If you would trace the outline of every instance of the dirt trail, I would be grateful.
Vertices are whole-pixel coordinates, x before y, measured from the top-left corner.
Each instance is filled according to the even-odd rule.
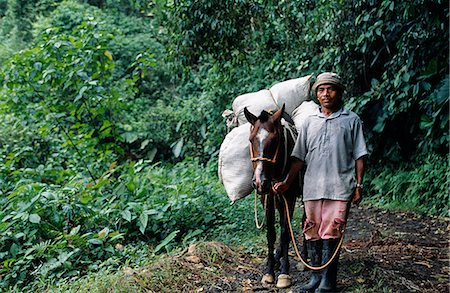
[[[449,244],[448,240],[450,220],[402,212],[392,212],[368,206],[352,208],[349,217],[348,225],[340,259],[340,268],[338,274],[338,286],[339,292],[449,292]],[[229,264],[222,267],[221,275],[214,280],[214,284],[204,284],[198,287],[198,292],[297,292],[301,285],[309,280],[310,272],[303,272],[296,269],[298,263],[292,250],[291,255],[291,276],[293,280],[292,288],[278,290],[275,286],[263,287],[260,282],[264,267],[264,255],[247,255],[236,251],[238,261],[234,264]]]

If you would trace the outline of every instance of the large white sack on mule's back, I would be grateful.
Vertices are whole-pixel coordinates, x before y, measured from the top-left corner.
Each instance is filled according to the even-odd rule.
[[[253,171],[249,147],[250,147],[249,137],[250,131],[250,123],[246,123],[233,129],[226,135],[224,140],[220,147],[218,165],[218,174],[220,179],[224,186],[228,196],[233,203],[237,200],[246,196],[253,191],[252,182]]]
[[[279,83],[274,84],[270,89],[270,91],[279,107],[285,104],[285,111],[290,115],[292,115],[293,111],[303,102],[309,99],[310,86],[310,82],[312,75],[310,75],[299,78],[287,80]]]
[[[238,126],[247,123],[244,113],[245,106],[252,113],[258,117],[263,110],[269,111],[271,110],[276,111],[285,103],[285,112],[290,115],[301,103],[309,98],[310,83],[311,75],[309,75],[304,77],[288,80],[274,84],[269,90],[261,90],[257,92],[249,93],[241,95],[235,98],[232,105],[233,112],[237,118]]]
[[[273,98],[272,98],[269,90],[265,89],[257,92],[247,93],[239,96],[235,98],[233,102],[232,107],[234,113],[237,118],[238,126],[244,124],[248,122],[244,114],[244,108],[246,107],[253,115],[259,116],[263,110],[269,111],[270,110],[276,110],[278,109]]]
[[[293,111],[291,117],[293,120],[297,131],[299,131],[306,118],[307,117],[317,112],[319,108],[319,105],[315,103],[315,102],[311,100],[312,101],[305,101]]]

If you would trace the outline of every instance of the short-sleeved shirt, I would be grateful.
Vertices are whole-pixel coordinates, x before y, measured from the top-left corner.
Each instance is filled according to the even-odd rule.
[[[304,161],[306,165],[306,170],[304,178],[303,195],[303,201],[321,199],[342,200],[349,201],[356,185],[355,172],[355,160],[356,160],[368,154],[363,134],[362,123],[359,117],[355,113],[342,107],[339,111],[333,113],[328,117],[321,113],[320,109],[315,113],[309,115],[299,130],[298,137],[292,153],[292,156]]]

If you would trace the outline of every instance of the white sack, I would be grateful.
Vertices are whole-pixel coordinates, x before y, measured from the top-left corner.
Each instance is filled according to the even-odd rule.
[[[293,111],[304,101],[309,99],[310,85],[310,80],[313,75],[309,75],[304,77],[284,81],[273,85],[270,90],[280,108],[284,103],[286,107],[285,111],[290,115],[292,115]]]
[[[242,125],[248,122],[244,114],[244,108],[246,107],[253,114],[257,116],[264,110],[268,111],[272,110],[276,111],[278,108],[271,96],[269,90],[265,89],[257,92],[249,93],[241,95],[235,98],[233,102],[232,107],[234,113],[237,118],[237,126]]]
[[[310,84],[311,75],[299,78],[287,80],[274,85],[268,90],[261,90],[257,92],[249,93],[238,96],[233,102],[232,107],[234,113],[237,118],[237,125],[241,125],[247,122],[244,113],[245,106],[252,113],[258,117],[263,110],[270,111],[276,111],[285,103],[285,111],[290,115],[301,103],[309,98]]]
[[[218,174],[220,179],[224,186],[228,196],[233,203],[238,200],[253,192],[252,181],[253,171],[249,147],[250,147],[249,137],[250,131],[250,123],[246,123],[238,127],[234,128],[231,132],[227,134],[220,148],[218,164]]]
[[[293,120],[297,131],[299,131],[301,127],[305,120],[305,118],[317,112],[320,106],[313,101],[304,101],[301,105],[294,110],[291,117]]]

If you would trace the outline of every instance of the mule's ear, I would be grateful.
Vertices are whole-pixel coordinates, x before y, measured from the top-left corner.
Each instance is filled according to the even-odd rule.
[[[273,114],[271,118],[273,122],[274,123],[278,123],[281,119],[285,110],[285,104],[283,104],[283,106],[277,111]]]
[[[244,110],[244,114],[248,122],[249,122],[253,125],[254,125],[258,118],[247,109],[247,107],[245,107]]]

